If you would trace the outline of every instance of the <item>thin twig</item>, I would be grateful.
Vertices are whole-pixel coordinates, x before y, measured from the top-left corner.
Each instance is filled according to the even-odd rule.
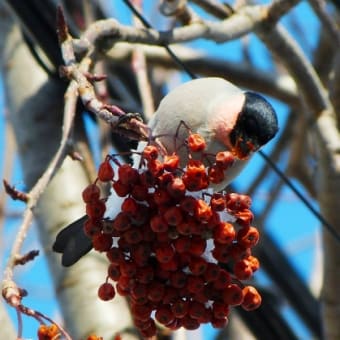
[[[147,72],[147,62],[144,54],[142,49],[136,44],[132,53],[132,68],[135,73],[138,87],[141,98],[143,108],[144,116],[148,122],[155,110],[153,98],[151,89],[150,82]],[[133,17],[133,22],[136,27],[141,27],[136,17]]]
[[[24,202],[28,202],[29,196],[24,192],[17,190],[13,185],[12,187],[6,179],[3,179],[3,185],[6,193],[14,200],[19,200]]]
[[[17,286],[13,280],[13,270],[25,239],[29,228],[33,219],[33,211],[36,206],[41,195],[44,191],[52,178],[62,163],[68,152],[69,143],[72,131],[74,117],[77,100],[77,84],[73,81],[69,86],[65,95],[65,103],[63,127],[61,141],[60,145],[57,151],[49,165],[43,174],[28,194],[29,200],[25,209],[22,222],[20,226],[15,240],[12,246],[11,253],[4,272],[4,277],[2,283],[2,294],[6,301],[11,305],[16,308],[21,304],[22,293],[21,289]]]
[[[159,9],[162,15],[167,16],[171,16],[175,17],[177,21],[178,21],[184,25],[188,25],[196,21],[200,21],[201,20],[199,16],[194,12],[192,8],[187,5],[187,0],[181,0],[177,1],[169,0],[162,0]]]
[[[216,0],[189,0],[194,3],[195,3],[207,12],[213,15],[218,18],[222,19],[226,18],[230,16],[234,13],[234,10],[229,6],[225,3],[221,3]]]
[[[309,0],[310,5],[318,16],[321,22],[323,27],[329,36],[330,40],[339,47],[340,47],[340,36],[339,29],[336,25],[335,23],[327,12],[326,9],[327,3],[323,0]]]
[[[340,135],[336,128],[336,120],[334,110],[328,97],[327,92],[320,80],[313,67],[301,49],[291,35],[282,26],[278,25],[264,31],[258,32],[261,38],[274,54],[278,57],[291,73],[295,80],[299,88],[311,115],[310,119],[317,122],[316,126],[322,146],[326,146],[325,151],[329,158],[329,162],[338,162],[334,157],[334,152],[340,149]],[[332,164],[336,169],[336,163]]]

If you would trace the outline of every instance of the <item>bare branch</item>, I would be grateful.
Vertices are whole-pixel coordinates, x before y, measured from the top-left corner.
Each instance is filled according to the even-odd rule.
[[[14,200],[19,200],[24,202],[28,202],[29,197],[27,194],[16,189],[15,188],[15,187],[10,185],[6,179],[3,179],[3,185],[6,193]]]
[[[160,32],[153,29],[142,28],[138,29],[122,25],[115,19],[100,20],[94,23],[85,31],[80,40],[74,40],[75,48],[77,52],[87,50],[98,44],[103,45],[103,38],[106,43],[105,49],[109,48],[109,42],[115,43],[118,41],[122,41],[162,46],[177,43],[181,43],[197,39],[202,38],[219,42],[224,42],[236,39],[262,26],[272,25],[294,5],[297,1],[285,1],[281,0],[271,5],[263,5],[245,6],[229,18],[218,22],[212,21],[205,21],[195,22],[190,25],[167,31]]]

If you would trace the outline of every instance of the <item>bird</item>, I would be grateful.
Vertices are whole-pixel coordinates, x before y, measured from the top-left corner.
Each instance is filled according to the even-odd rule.
[[[236,159],[231,168],[226,170],[224,180],[220,183],[211,185],[214,191],[218,192],[226,188],[241,171],[248,162],[253,154],[272,139],[279,130],[276,112],[273,107],[264,97],[257,93],[249,91],[244,91],[227,80],[216,77],[208,77],[191,80],[180,85],[168,93],[161,101],[157,109],[148,124],[154,140],[165,149],[168,154],[177,153],[181,161],[181,166],[185,165],[189,157],[187,148],[178,146],[184,144],[190,129],[190,133],[196,133],[203,137],[206,143],[205,153],[213,155],[221,151],[229,150],[234,154]],[[62,254],[62,265],[66,267],[71,266],[92,249],[91,240],[84,234],[83,225],[88,216],[83,216],[60,231],[53,245],[53,250]],[[119,197],[111,193],[106,202],[106,210],[104,218],[113,220],[120,210]],[[140,153],[136,152],[133,158],[134,167],[140,162]],[[136,151],[143,150],[147,142],[140,141]]]

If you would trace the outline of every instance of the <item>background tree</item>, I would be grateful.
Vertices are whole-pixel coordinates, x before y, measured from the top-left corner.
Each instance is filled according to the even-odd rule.
[[[322,293],[314,292],[300,278],[282,250],[275,243],[264,227],[257,252],[263,268],[270,278],[272,290],[264,289],[264,305],[254,313],[237,312],[251,333],[259,338],[291,339],[298,336],[297,330],[283,318],[281,305],[287,302],[299,316],[311,335],[328,339],[340,339],[338,323],[340,299],[336,291],[339,286],[339,215],[337,211],[340,191],[339,164],[339,52],[338,10],[337,3],[311,0],[307,3],[321,27],[312,47],[300,30],[306,29],[302,17],[294,17],[294,7],[298,6],[298,1],[282,0],[267,4],[237,3],[227,6],[213,0],[149,2],[133,4],[149,19],[160,14],[170,18],[149,21],[166,31],[159,31],[134,18],[127,27],[115,20],[97,21],[114,15],[122,21],[130,11],[119,1],[110,8],[107,3],[96,1],[64,1],[63,5],[71,36],[79,39],[68,38],[59,47],[56,34],[56,5],[54,1],[3,1],[1,5],[1,61],[8,123],[3,178],[10,179],[10,155],[15,152],[11,142],[14,136],[27,190],[27,206],[2,280],[5,298],[18,310],[18,316],[26,312],[15,298],[18,292],[13,279],[13,269],[23,241],[34,216],[39,232],[39,237],[47,259],[64,320],[64,327],[75,339],[84,338],[92,332],[109,339],[119,331],[124,338],[136,338],[127,304],[124,299],[116,297],[113,302],[103,304],[97,300],[97,288],[106,276],[106,262],[94,251],[70,269],[61,268],[59,257],[51,252],[51,246],[59,229],[83,214],[83,205],[79,198],[82,190],[96,175],[96,163],[114,148],[119,151],[130,150],[131,143],[111,129],[107,122],[114,123],[115,119],[102,103],[117,105],[126,112],[140,112],[147,121],[169,86],[186,77],[185,69],[198,76],[217,76],[224,77],[240,86],[263,93],[277,100],[288,109],[276,146],[270,150],[270,159],[298,181],[308,198],[317,201],[321,213],[323,261],[323,280]],[[260,172],[246,186],[245,192],[253,195],[265,186],[270,198],[256,215],[258,225],[263,227],[270,223],[271,213],[281,193],[283,182],[272,175],[269,165],[263,165]],[[227,57],[229,44],[213,44],[239,40],[240,63]],[[100,138],[91,144],[87,121],[96,121],[95,130]],[[91,83],[87,74],[108,75],[105,81]],[[261,67],[254,61],[260,54],[260,48],[266,56],[266,64]],[[2,223],[6,222],[5,196],[2,196]],[[4,333],[10,339],[12,330],[8,321]],[[61,65],[65,65],[64,78],[60,78],[58,72]],[[230,326],[225,332],[240,331],[240,327]],[[178,59],[174,61],[167,49],[171,49]],[[283,27],[284,18],[290,24]],[[258,37],[261,43],[253,37],[252,32]],[[192,40],[196,43],[183,46]],[[59,32],[64,27],[59,22]],[[0,310],[5,317],[6,311]]]

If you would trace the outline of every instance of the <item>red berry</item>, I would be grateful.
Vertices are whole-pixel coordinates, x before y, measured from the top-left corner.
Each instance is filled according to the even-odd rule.
[[[138,208],[138,204],[133,198],[129,197],[125,199],[122,204],[121,207],[122,212],[126,213],[127,215],[132,216],[137,213]]]
[[[150,228],[151,228],[153,232],[157,233],[166,232],[168,229],[168,225],[166,221],[160,215],[156,215],[152,217],[150,221]]]
[[[204,304],[208,302],[209,299],[205,291],[206,287],[208,286],[206,285],[205,285],[203,290],[202,290],[197,293],[193,294],[192,300],[199,302]]]
[[[176,226],[176,228],[177,232],[181,235],[191,235],[192,226],[191,225],[191,224],[196,222],[191,221],[182,221],[181,223]]]
[[[198,198],[195,213],[195,217],[200,221],[205,222],[209,220],[212,216],[212,212],[211,207],[203,200]]]
[[[148,187],[144,185],[140,184],[137,184],[132,187],[131,194],[133,198],[139,201],[143,201],[147,199],[148,197]]]
[[[144,149],[142,153],[142,156],[149,161],[152,160],[156,160],[158,157],[158,150],[156,146],[152,145],[147,145]]]
[[[121,273],[118,265],[114,264],[111,263],[108,269],[108,276],[109,276],[111,280],[115,281],[119,281],[118,280],[121,275]]]
[[[240,245],[241,244],[235,243],[228,248],[230,257],[235,261],[237,261],[243,258],[249,257],[251,253],[251,249]]]
[[[201,135],[197,134],[190,134],[187,140],[189,149],[190,151],[195,152],[203,151],[205,149],[206,145],[206,143],[204,139]]]
[[[175,253],[175,255],[170,261],[166,262],[160,262],[159,264],[161,269],[168,272],[173,272],[178,270],[179,268],[179,260]]]
[[[182,179],[178,177],[175,177],[172,181],[168,183],[167,188],[167,190],[171,197],[176,198],[174,199],[179,199],[185,195],[186,189],[185,185]]]
[[[215,301],[212,307],[213,317],[218,319],[222,319],[228,316],[230,311],[229,306],[229,305],[224,303]]]
[[[209,262],[208,261],[206,270],[204,273],[204,277],[207,282],[211,282],[216,280],[219,276],[219,275],[221,268],[215,263]]]
[[[147,295],[148,290],[148,286],[145,284],[140,283],[136,283],[131,289],[130,293],[135,303],[139,304],[143,304],[147,302],[148,302]]]
[[[260,265],[260,264],[259,260],[255,257],[251,255],[248,256],[244,258],[249,262],[249,263],[253,272],[254,272],[259,269]]]
[[[125,296],[129,295],[130,290],[129,286],[130,280],[131,279],[125,276],[120,276],[120,277],[118,280],[116,287],[118,294],[122,295],[120,296]]]
[[[197,257],[193,256],[189,264],[189,268],[192,274],[195,275],[202,275],[206,271],[208,264],[206,260],[201,257]]]
[[[197,199],[191,196],[187,196],[183,198],[180,203],[180,206],[183,211],[192,215],[194,214],[198,206]]]
[[[106,301],[113,299],[115,296],[115,290],[112,284],[108,283],[104,283],[99,287],[98,291],[98,295],[101,300]]]
[[[92,244],[94,249],[100,252],[106,252],[106,251],[110,250],[111,247],[113,242],[112,236],[108,234],[95,234],[92,239]]]
[[[147,338],[151,338],[155,336],[156,334],[156,330],[157,332],[156,326],[154,322],[152,322],[150,326],[148,328],[141,330],[141,333],[143,337]]]
[[[223,291],[222,296],[223,302],[228,305],[233,306],[239,305],[242,304],[243,300],[243,297],[242,288],[241,288],[236,284],[229,284]]]
[[[148,161],[148,168],[152,175],[156,177],[162,174],[164,170],[163,162],[162,164],[159,160]]]
[[[250,262],[245,259],[244,259],[237,261],[234,265],[234,266],[233,270],[236,277],[240,280],[249,280],[253,273],[253,271],[251,267]]]
[[[161,305],[156,311],[155,316],[156,320],[162,324],[166,326],[167,325],[174,321],[175,318],[170,306],[171,305]]]
[[[248,196],[235,193],[228,193],[226,196],[227,209],[235,211],[240,211],[245,209],[249,209],[251,205],[251,198]]]
[[[118,264],[123,260],[124,260],[124,255],[121,249],[117,247],[113,247],[108,251],[107,250],[106,255],[110,262],[117,265]]]
[[[100,164],[98,172],[98,179],[103,182],[105,182],[113,180],[114,175],[114,171],[109,161],[110,160],[107,160]]]
[[[175,254],[174,248],[170,245],[168,244],[163,244],[165,245],[160,244],[155,250],[155,254],[157,259],[160,263],[167,263],[171,261]]]
[[[86,204],[86,213],[89,217],[93,219],[97,219],[97,220],[102,218],[105,212],[106,208],[106,206],[104,202],[100,200],[96,201],[93,201],[89,203]]]
[[[131,248],[130,253],[131,257],[138,266],[143,266],[147,265],[149,259],[151,254],[151,248],[148,242],[140,242],[133,247]]]
[[[179,159],[178,155],[172,154],[174,155],[165,155],[164,158],[163,164],[166,171],[172,172],[176,170],[178,168],[179,164]]]
[[[182,179],[188,191],[198,191],[207,188],[209,184],[208,177],[205,166],[204,165],[201,161],[192,159],[188,161],[186,172],[183,174]]]
[[[217,165],[211,165],[213,166],[209,167],[208,172],[209,181],[216,184],[221,183],[224,179],[224,172],[223,168]]]
[[[222,263],[226,263],[229,262],[230,258],[230,254],[229,249],[226,245],[215,241],[214,243],[214,247],[212,251],[212,254],[214,258],[218,261]]]
[[[183,216],[180,208],[176,206],[174,206],[167,209],[164,215],[164,218],[168,225],[175,226],[179,225],[182,221],[183,220]]]
[[[225,198],[222,194],[216,193],[211,197],[210,205],[212,209],[212,210],[217,211],[223,211],[226,207],[226,203]]]
[[[220,151],[222,152],[218,152],[215,157],[216,163],[218,166],[225,170],[232,166],[235,160],[235,159],[233,155],[230,151]]]
[[[139,243],[143,240],[143,235],[140,229],[138,228],[132,228],[124,232],[123,236],[127,243],[127,244],[131,245],[135,245]]]
[[[200,292],[204,287],[204,282],[203,278],[199,276],[189,275],[188,274],[187,288],[190,293],[195,293],[193,294]]]
[[[135,276],[137,269],[137,268],[136,264],[132,261],[123,260],[120,264],[120,270],[122,274],[122,276],[129,277],[127,278],[132,278]]]
[[[170,195],[167,190],[163,189],[157,189],[152,195],[152,197],[154,201],[157,205],[163,205],[171,203],[172,199]]]
[[[183,268],[188,266],[191,260],[192,256],[190,253],[186,252],[182,253],[176,253],[176,255],[178,259],[180,268]]]
[[[191,239],[190,250],[189,248],[189,253],[193,255],[199,256],[203,254],[206,248],[207,242],[206,244],[206,240],[199,236],[193,236]]]
[[[231,277],[228,271],[224,270],[225,269],[220,269],[218,276],[212,283],[213,287],[218,290],[222,290],[226,288],[231,282]]]
[[[124,231],[128,230],[131,226],[130,218],[126,212],[122,212],[118,213],[113,222],[113,228],[118,231]]]
[[[233,215],[237,218],[236,222],[240,225],[244,227],[249,227],[252,222],[254,218],[254,216],[252,212],[248,209],[246,209],[241,211],[235,212],[233,212]]]
[[[174,178],[174,174],[167,172],[165,172],[158,176],[157,177],[157,183],[159,188],[166,189],[167,185],[171,182],[172,182],[175,177]]]
[[[118,167],[118,175],[120,182],[124,185],[132,185],[138,182],[139,176],[138,170],[132,167],[132,166],[128,164],[124,164]]]
[[[87,236],[91,238],[95,235],[100,233],[102,229],[102,224],[100,220],[88,218],[84,224],[84,231]]]
[[[169,231],[165,231],[163,232],[158,232],[156,233],[156,237],[157,241],[163,243],[167,243],[171,241],[170,237],[169,236]]]
[[[185,287],[187,282],[187,274],[182,271],[177,271],[170,274],[170,285],[178,289]]]
[[[247,248],[255,246],[258,243],[259,239],[259,232],[257,229],[257,228],[251,226],[249,227],[240,229],[237,234],[237,240],[240,245]]]
[[[189,251],[191,243],[191,241],[190,237],[185,236],[181,236],[174,240],[174,244],[173,242],[175,248],[178,253],[183,253]]]
[[[165,292],[165,285],[157,281],[155,281],[148,285],[148,292],[147,296],[150,301],[155,302],[159,302],[163,299]]]
[[[140,172],[139,178],[140,184],[149,188],[154,186],[155,180],[155,179],[151,172],[147,170],[144,170],[141,174]]]
[[[199,328],[200,324],[200,322],[196,319],[191,318],[190,316],[186,315],[182,320],[183,327],[189,330],[194,330]]]
[[[83,201],[86,203],[90,203],[94,201],[98,201],[100,196],[100,191],[99,187],[95,184],[90,184],[83,190],[82,195]]]
[[[152,307],[148,304],[138,305],[140,304],[133,304],[131,307],[131,311],[135,320],[138,320],[146,322],[150,320],[150,316],[152,311]]]
[[[242,308],[248,311],[251,311],[257,309],[261,304],[262,300],[261,296],[257,290],[254,287],[250,286],[245,286],[242,291],[243,293],[243,303],[241,304]]]
[[[225,244],[231,244],[234,239],[235,239],[236,233],[234,227],[231,223],[225,222],[220,222],[215,228],[213,232],[214,241],[215,239],[218,243]]]
[[[153,281],[154,277],[154,271],[152,267],[153,266],[147,265],[149,266],[139,267],[138,265],[137,270],[135,277],[138,282],[148,284]]]
[[[196,301],[191,301],[189,305],[188,315],[192,318],[194,319],[198,319],[202,318],[205,314],[206,309],[205,308],[204,304],[200,303]]]
[[[188,300],[184,300],[180,299],[171,305],[171,309],[173,313],[176,318],[183,318],[188,312],[189,308],[189,304],[190,304]]]
[[[112,186],[116,193],[119,197],[124,197],[130,193],[131,189],[131,185],[127,184],[123,184],[121,180],[118,180],[114,182]]]

